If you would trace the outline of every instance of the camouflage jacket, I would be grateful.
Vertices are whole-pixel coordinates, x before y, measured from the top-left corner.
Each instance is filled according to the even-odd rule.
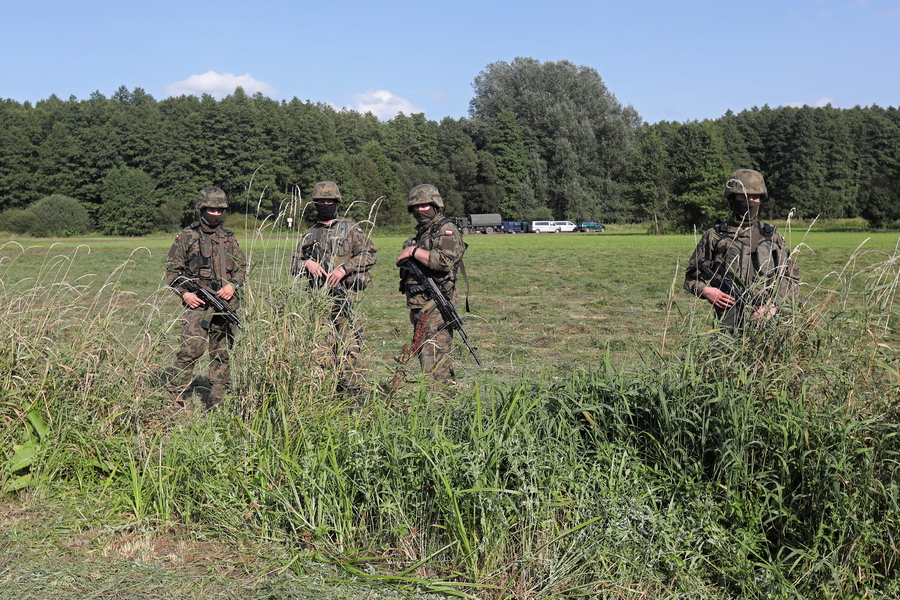
[[[341,282],[341,288],[351,291],[363,291],[372,279],[369,272],[376,263],[376,247],[356,222],[346,218],[337,218],[329,224],[317,223],[304,233],[293,254],[291,264],[291,274],[309,276],[304,267],[307,260],[314,260],[330,272],[342,265],[347,274]]]
[[[446,294],[449,300],[455,304],[457,296],[456,284],[458,271],[466,249],[462,234],[453,222],[438,213],[432,220],[417,226],[416,234],[405,241],[402,248],[414,246],[431,252],[428,266],[420,265],[424,275],[432,278]],[[401,268],[400,275],[400,291],[406,295],[407,305],[410,309],[422,308],[428,300],[421,285],[405,270]]]
[[[181,277],[196,279],[213,290],[217,290],[229,282],[236,290],[246,283],[246,259],[232,231],[221,226],[212,232],[205,232],[200,221],[196,221],[177,235],[168,253],[166,268],[167,283],[180,297],[186,290],[176,281]]]
[[[729,220],[709,229],[704,233],[691,258],[686,271],[684,289],[700,298],[703,288],[712,284],[706,281],[699,268],[700,261],[705,260],[710,270],[719,276],[724,274],[739,286],[743,286],[756,301],[757,305],[773,300],[777,302],[796,294],[800,279],[799,269],[792,258],[786,241],[773,225],[760,222],[749,227],[739,227]]]

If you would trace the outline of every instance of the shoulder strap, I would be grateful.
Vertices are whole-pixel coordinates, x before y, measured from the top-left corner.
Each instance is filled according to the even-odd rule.
[[[466,306],[465,308],[466,312],[470,312],[469,301],[469,297],[470,287],[463,259],[459,261],[458,270],[461,274],[466,284],[466,301],[465,299]],[[429,233],[433,234],[442,227],[448,224],[454,224],[453,220],[445,216],[437,221],[429,228]],[[467,248],[468,245],[463,242]],[[462,237],[462,232],[459,233]]]
[[[728,236],[728,221],[722,221],[716,225],[714,229],[720,237],[724,237]]]

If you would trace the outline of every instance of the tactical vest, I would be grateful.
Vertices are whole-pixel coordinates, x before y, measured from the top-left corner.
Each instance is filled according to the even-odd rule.
[[[346,263],[353,255],[350,239],[350,233],[357,225],[351,221],[342,218],[334,227],[312,227],[311,234],[306,245],[310,247],[307,250],[308,254],[321,265],[331,271]]]
[[[198,259],[198,266],[197,275],[200,280],[211,289],[218,290],[222,284],[230,279],[235,266],[231,254],[228,250],[229,236],[227,232],[220,227],[210,234],[197,229],[198,237],[197,243]]]
[[[459,262],[452,271],[445,273],[434,272],[425,265],[421,265],[421,269],[426,276],[432,278],[445,293],[450,291],[456,280],[457,272],[459,268]],[[405,292],[411,294],[419,294],[425,292],[425,286],[415,278],[409,270],[405,269],[401,269],[401,292]],[[432,224],[427,231],[417,232],[413,239],[413,245],[418,247],[422,234],[427,233],[430,240],[434,240],[436,231],[448,224],[455,223],[449,218],[443,217]]]
[[[741,280],[744,285],[750,286],[758,277],[764,277],[773,273],[778,265],[775,255],[776,247],[774,240],[775,226],[765,223],[758,223],[751,226],[749,239],[744,236],[739,236],[729,230],[728,222],[722,222],[715,227],[715,231],[719,238],[715,245],[715,255],[713,261],[713,271],[717,273],[727,273],[736,274]]]
[[[333,226],[315,226],[311,229],[310,236],[304,245],[303,253],[309,256],[324,268],[330,272],[345,264],[354,256],[351,235],[354,230],[359,228],[358,224],[348,219],[341,219]],[[341,288],[359,293],[365,289],[371,281],[371,275],[367,272],[356,271],[348,274],[341,281]]]

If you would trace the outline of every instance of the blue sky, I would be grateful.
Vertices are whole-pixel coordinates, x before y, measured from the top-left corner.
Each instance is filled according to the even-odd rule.
[[[543,62],[565,60],[596,69],[621,104],[633,106],[647,122],[717,118],[725,112],[766,105],[900,106],[900,0],[760,0],[753,2],[691,0],[541,1],[524,0],[366,1],[337,0],[175,1],[86,0],[5,2],[0,19],[0,98],[34,102],[51,96],[84,99],[96,90],[109,97],[121,86],[140,87],[159,100],[184,93],[226,95],[237,85],[279,100],[295,98],[372,112],[385,120],[400,112],[424,112],[429,119],[467,117],[473,79],[491,63],[527,56]]]

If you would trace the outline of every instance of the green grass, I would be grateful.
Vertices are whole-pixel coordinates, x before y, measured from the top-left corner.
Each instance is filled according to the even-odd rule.
[[[163,285],[164,260],[172,237],[8,244],[0,250],[0,395],[3,490],[0,578],[22,597],[142,596],[142,589],[167,591],[171,597],[377,597],[415,592],[495,598],[593,597],[598,598],[891,598],[900,592],[895,532],[900,530],[898,440],[897,236],[854,232],[790,232],[804,279],[805,303],[790,322],[739,341],[719,335],[706,307],[680,291],[683,269],[696,240],[691,236],[652,237],[613,227],[606,234],[470,236],[466,259],[473,312],[463,317],[485,367],[457,348],[457,392],[435,390],[396,360],[411,334],[394,264],[403,236],[375,237],[380,259],[361,305],[373,380],[387,390],[362,399],[343,396],[325,360],[329,352],[323,301],[286,276],[296,234],[242,236],[252,266],[244,317],[248,326],[234,350],[234,385],[224,410],[211,414],[170,411],[159,377],[177,345],[178,300]]]

